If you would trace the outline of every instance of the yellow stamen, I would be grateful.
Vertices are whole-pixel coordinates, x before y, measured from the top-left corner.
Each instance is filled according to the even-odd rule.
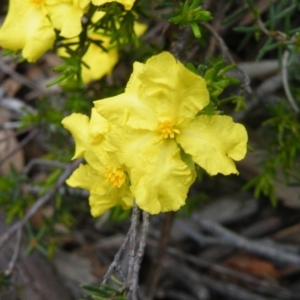
[[[44,2],[44,0],[29,0],[29,2],[38,7],[42,5]]]
[[[163,122],[159,122],[158,126],[156,130],[157,132],[161,133],[160,139],[174,138],[175,136],[175,134],[180,134],[180,132],[178,129],[174,128],[173,129],[174,123],[175,122],[169,121],[165,121]]]
[[[106,181],[111,183],[114,187],[118,187],[119,188],[122,186],[126,179],[126,175],[124,174],[123,170],[114,168],[113,169],[109,169],[107,170],[105,175]]]

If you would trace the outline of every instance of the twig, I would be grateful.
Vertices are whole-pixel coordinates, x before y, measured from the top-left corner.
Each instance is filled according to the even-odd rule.
[[[257,294],[252,293],[242,288],[232,284],[228,282],[223,282],[221,281],[195,271],[183,264],[177,263],[173,264],[172,273],[178,277],[181,281],[183,283],[189,288],[197,287],[198,286],[204,285],[206,286],[220,295],[226,296],[226,298],[234,300],[266,300],[268,299]]]
[[[290,104],[296,113],[300,112],[299,111],[299,108],[296,103],[291,93],[288,81],[288,61],[290,53],[288,50],[285,50],[283,55],[282,62],[282,71],[281,69],[282,81],[284,90]]]
[[[10,152],[6,155],[0,160],[0,166],[10,157],[14,155],[17,151],[23,147],[32,139],[37,135],[39,131],[38,129],[34,129],[20,142],[19,142],[17,147],[16,147]]]
[[[57,181],[53,188],[48,192],[37,200],[31,207],[27,212],[23,218],[14,224],[10,227],[8,229],[0,238],[0,249],[4,244],[11,236],[13,234],[18,230],[23,227],[26,223],[37,211],[40,208],[52,198],[55,194],[58,189],[63,185],[65,181],[71,174],[79,165],[83,161],[82,159],[78,159],[70,164],[71,165],[67,165],[64,171]]]
[[[142,226],[140,239],[139,243],[139,247],[136,255],[133,268],[132,289],[132,300],[137,300],[137,295],[138,283],[139,273],[141,262],[143,258],[146,244],[146,239],[149,227],[149,215],[147,212],[143,211],[143,222]]]
[[[158,281],[160,276],[163,258],[166,250],[167,244],[169,240],[171,230],[174,217],[174,212],[170,212],[165,214],[165,218],[159,242],[159,247],[154,266],[150,273],[149,277],[151,281],[148,286],[148,290],[147,294],[148,300],[149,300],[153,299],[156,289]]]
[[[189,35],[190,31],[188,27],[184,27],[180,33],[178,35],[177,39],[172,43],[170,51],[174,56],[175,58],[179,60],[180,58],[180,53],[181,53],[183,49],[185,49]]]
[[[208,269],[213,272],[220,275],[233,277],[236,280],[245,284],[249,285],[258,292],[268,293],[270,295],[274,295],[278,296],[279,295],[288,299],[290,298],[290,294],[288,290],[279,286],[276,282],[268,280],[256,278],[248,274],[235,270],[204,260],[199,257],[196,257],[182,252],[174,248],[168,247],[167,252],[174,256],[190,263],[203,269]]]
[[[47,89],[42,89],[32,81],[21,75],[15,71],[2,60],[4,59],[0,59],[0,69],[5,73],[8,75],[9,75],[18,82],[24,85],[33,90],[38,90],[44,93],[46,90]]]
[[[266,80],[256,89],[256,92],[252,94],[252,96],[248,102],[247,100],[247,105],[246,110],[241,111],[234,113],[233,117],[235,121],[239,121],[246,117],[248,113],[249,113],[258,105],[261,100],[264,101],[266,98],[266,96],[271,94],[280,88],[281,88],[282,84],[282,79],[280,74],[277,74]]]
[[[114,259],[110,266],[109,266],[108,270],[105,275],[102,282],[104,284],[106,284],[109,278],[115,269],[119,269],[120,271],[120,260],[123,253],[128,243],[129,239],[131,235],[132,229],[132,223],[125,238],[122,244],[117,253],[114,257]]]
[[[235,64],[235,62],[231,55],[227,46],[222,38],[209,23],[201,23],[201,25],[211,32],[214,36],[218,42],[222,53],[222,55],[227,62],[231,64]],[[251,94],[252,92],[250,85],[251,82],[249,77],[242,69],[237,66],[236,69],[240,76],[243,83],[243,87],[245,91],[247,94]]]
[[[59,162],[60,161],[54,161],[42,159],[36,158],[38,159],[31,159],[28,164],[24,167],[23,172],[25,174],[26,174],[30,171],[33,166],[38,164],[41,165],[49,166],[51,167],[66,168],[67,164]]]
[[[140,214],[140,210],[134,200],[133,210],[131,220],[131,224],[132,228],[130,236],[129,251],[129,259],[127,275],[126,282],[126,287],[130,289],[128,295],[131,295],[131,291],[130,287],[132,287],[133,272],[134,264],[136,253],[137,235],[138,229],[138,225]]]
[[[223,244],[227,243],[228,246],[232,246],[246,251],[266,258],[278,263],[287,263],[296,265],[300,265],[300,256],[289,253],[284,252],[274,247],[270,247],[266,245],[263,245],[257,242],[249,240],[232,232],[220,225],[211,221],[207,220],[203,220],[195,219],[195,220],[201,227],[203,229],[220,237]]]
[[[21,243],[22,234],[22,230],[20,227],[17,231],[16,235],[17,239],[16,241],[14,251],[11,260],[8,265],[8,269],[5,271],[5,275],[7,276],[10,276],[14,270],[15,264],[19,255]]]
[[[17,131],[15,131],[11,134],[7,134],[4,138],[0,139],[0,143],[4,142],[8,140],[16,137],[24,133],[26,133],[32,130],[33,128],[33,126],[28,126],[30,127],[23,128]],[[7,129],[9,128],[5,128],[5,126],[2,127],[3,124],[0,125],[0,131],[1,129],[2,128]]]

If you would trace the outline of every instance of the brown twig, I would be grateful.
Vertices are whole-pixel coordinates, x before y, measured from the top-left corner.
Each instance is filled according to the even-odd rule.
[[[235,62],[231,55],[229,50],[227,46],[222,38],[210,24],[206,23],[202,23],[200,24],[212,33],[218,42],[218,44],[222,53],[222,55],[227,62],[231,64],[235,64]],[[240,75],[241,80],[243,83],[243,87],[245,91],[247,94],[251,94],[252,90],[250,86],[250,79],[248,75],[241,69],[237,66],[236,70]]]
[[[136,255],[133,268],[132,289],[132,300],[137,300],[137,295],[138,283],[139,273],[141,262],[143,258],[146,244],[146,239],[149,227],[149,215],[147,212],[143,211],[143,221],[142,226],[140,239],[139,243],[139,247]]]
[[[10,227],[8,229],[0,238],[0,249],[4,244],[11,236],[13,234],[18,230],[23,227],[26,223],[38,210],[40,208],[48,202],[55,194],[58,189],[63,185],[65,181],[71,174],[79,165],[84,160],[80,159],[79,159],[66,166],[64,171],[57,181],[53,188],[48,192],[44,195],[39,198],[30,208],[22,219],[15,223]]]
[[[35,159],[31,159],[28,164],[24,167],[23,172],[25,174],[27,174],[31,169],[34,165],[43,165],[51,167],[66,168],[67,164],[59,162],[60,161],[56,161],[41,159],[37,158]]]
[[[190,268],[183,264],[175,262],[172,267],[173,274],[178,277],[178,279],[190,289],[194,289],[196,287],[204,285],[218,294],[224,296],[229,299],[236,300],[267,300],[267,298],[261,296],[248,291],[245,289],[235,285],[228,282],[224,282],[219,280],[200,273],[201,272],[196,272]],[[198,299],[204,299],[198,296],[200,295],[196,295]],[[201,293],[201,291],[197,291],[197,293]]]
[[[23,147],[32,139],[37,135],[39,131],[38,129],[35,129],[31,131],[22,141],[18,143],[17,147],[16,147],[10,152],[6,155],[0,160],[0,166],[10,157],[14,155],[17,151]]]
[[[115,254],[113,262],[110,265],[103,279],[102,283],[105,285],[112,274],[114,270],[119,270],[119,274],[121,269],[120,262],[121,257],[129,241],[132,231],[132,223],[125,238],[122,244],[117,253],[118,254]],[[123,272],[121,272],[121,278],[123,280],[125,280],[125,278],[123,278],[122,277],[124,277]]]
[[[33,90],[37,90],[44,93],[46,90],[47,89],[42,89],[36,84],[32,81],[21,75],[15,71],[1,59],[0,60],[0,69],[5,73],[14,79],[18,82]]]
[[[127,275],[126,282],[126,286],[129,290],[128,297],[131,293],[131,291],[133,275],[134,263],[136,255],[137,239],[138,227],[140,214],[140,210],[134,201],[132,216],[131,221],[132,230],[131,230],[129,246],[129,258]]]
[[[189,262],[195,266],[199,267],[203,269],[212,271],[216,274],[233,278],[247,285],[251,285],[253,290],[254,288],[258,292],[263,292],[263,293],[275,296],[279,295],[288,299],[290,298],[290,294],[288,290],[279,286],[275,281],[268,280],[264,279],[259,279],[255,277],[245,273],[219,265],[192,255],[187,254],[180,251],[174,248],[169,247],[166,251],[171,254],[171,255],[183,260]]]
[[[8,265],[8,267],[5,273],[6,276],[10,276],[12,273],[14,269],[17,259],[19,255],[21,243],[22,235],[22,230],[20,227],[17,231],[16,236],[16,242],[14,247],[14,251],[11,259]]]
[[[150,273],[149,277],[151,281],[148,285],[148,290],[147,294],[148,300],[154,299],[153,298],[155,294],[157,285],[160,275],[161,271],[162,263],[165,253],[168,241],[169,241],[170,234],[174,217],[174,212],[170,212],[165,214],[165,217],[163,227],[160,238],[159,243],[159,248],[156,256],[156,260],[154,264],[153,268],[150,272]]]
[[[300,256],[290,253],[285,252],[275,247],[271,247],[265,244],[260,243],[255,241],[251,241],[239,235],[234,233],[220,225],[211,221],[207,220],[203,220],[195,219],[194,221],[203,229],[218,236],[217,243],[224,245],[232,246],[246,251],[266,258],[278,263],[287,263],[295,265],[300,265]],[[203,236],[199,235],[197,238],[194,231],[192,238],[199,241],[203,240]]]

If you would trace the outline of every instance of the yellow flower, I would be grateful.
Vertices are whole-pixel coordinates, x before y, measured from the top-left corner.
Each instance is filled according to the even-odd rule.
[[[130,10],[132,7],[135,1],[136,0],[92,0],[92,2],[94,5],[99,6],[109,2],[117,2],[123,5],[126,10]]]
[[[126,181],[127,177],[124,168],[109,156],[108,153],[101,149],[101,144],[105,135],[109,129],[109,123],[93,110],[92,111],[91,121],[87,116],[80,114],[73,114],[63,119],[62,123],[65,128],[69,130],[75,139],[76,147],[75,154],[73,158],[84,157],[88,165],[81,164],[73,173],[66,183],[71,186],[86,189],[90,191],[89,203],[91,210],[91,214],[95,217],[100,215],[113,206],[120,205],[125,209],[131,208],[133,201],[133,196]],[[97,153],[94,152],[97,148]],[[90,143],[92,139],[93,144]]]
[[[247,133],[243,125],[234,123],[231,117],[218,115],[210,116],[198,114],[209,102],[209,95],[206,85],[205,80],[188,70],[169,53],[164,52],[149,59],[145,64],[135,62],[133,73],[123,94],[110,98],[94,102],[96,110],[111,123],[127,128],[107,135],[106,151],[118,153],[118,160],[128,168],[131,181],[131,189],[136,198],[137,205],[150,213],[157,213],[162,211],[177,210],[185,201],[187,192],[194,179],[193,172],[183,160],[184,153],[190,155],[193,161],[212,175],[219,173],[226,175],[233,173],[238,173],[233,160],[241,160],[246,154]]]
[[[53,46],[55,38],[55,34],[53,26],[47,16],[47,12],[42,5],[43,1],[41,0],[10,0],[8,14],[0,31],[0,45],[4,48],[15,51],[22,50],[22,56],[30,62],[34,62],[46,51]]]
[[[85,64],[81,66],[81,74],[83,83],[87,83],[93,80],[97,80],[101,78],[106,75],[109,75],[112,71],[119,58],[118,51],[115,44],[110,44],[110,38],[106,37],[102,34],[89,30],[88,33],[89,38],[95,41],[101,41],[101,45],[108,51],[105,51],[97,45],[93,43],[90,44],[88,49],[84,55],[82,59]],[[143,24],[136,22],[134,28],[138,37],[143,34],[147,28],[147,26]],[[104,12],[99,11],[94,14],[92,20],[94,24],[104,16]],[[62,56],[70,56],[66,52],[64,48],[60,48],[58,53]],[[74,42],[78,42],[78,38],[75,38],[67,40],[68,43]]]
[[[60,34],[62,37],[69,38],[75,37],[79,35],[82,29],[81,24],[81,18],[85,12],[90,2],[89,0],[43,0],[40,2],[44,2],[45,9],[46,9],[52,23],[55,28],[60,31]]]
[[[55,33],[54,28],[61,30],[60,35],[67,38],[78,36],[81,31],[81,18],[91,0],[10,0],[8,14],[3,25],[0,30],[0,45],[4,48],[15,51],[22,50],[22,56],[30,62],[35,62],[46,51],[52,47],[55,39]]]

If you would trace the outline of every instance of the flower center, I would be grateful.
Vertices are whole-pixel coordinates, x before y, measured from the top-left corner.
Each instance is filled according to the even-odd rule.
[[[29,0],[29,2],[38,7],[42,5],[44,1],[45,0]]]
[[[161,134],[161,139],[174,138],[175,136],[175,134],[180,134],[180,132],[178,129],[174,128],[173,129],[174,123],[175,122],[169,121],[165,121],[163,122],[159,122],[158,126],[156,130],[158,132]]]
[[[107,170],[105,175],[106,181],[111,183],[114,187],[118,187],[119,188],[122,186],[126,179],[126,175],[124,174],[123,170],[114,168],[115,169],[111,169]]]

